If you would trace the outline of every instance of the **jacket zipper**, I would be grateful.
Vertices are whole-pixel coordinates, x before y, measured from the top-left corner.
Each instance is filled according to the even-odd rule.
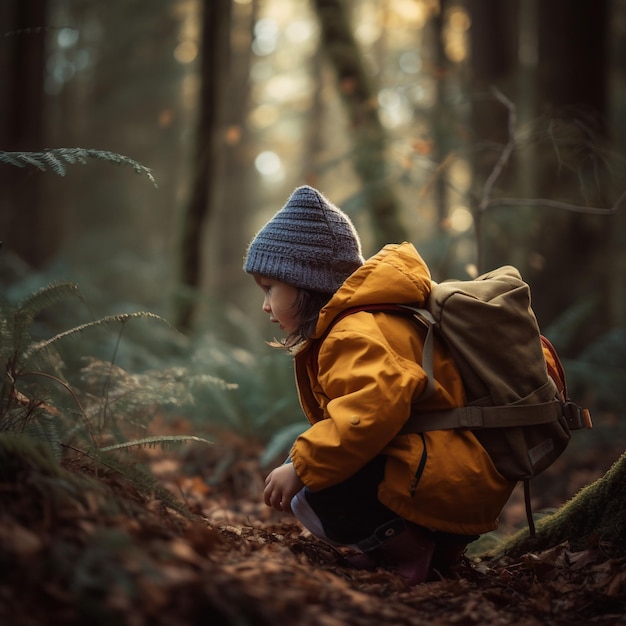
[[[410,487],[410,496],[413,497],[417,488],[419,482],[424,471],[427,459],[427,451],[424,433],[417,433],[421,437],[423,445],[423,450],[422,454],[421,459]]]

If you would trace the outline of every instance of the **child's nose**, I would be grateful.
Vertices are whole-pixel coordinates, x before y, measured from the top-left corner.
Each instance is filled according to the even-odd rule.
[[[265,313],[269,313],[271,312],[271,308],[269,302],[267,298],[266,297],[263,301],[263,307],[262,305],[263,310]]]

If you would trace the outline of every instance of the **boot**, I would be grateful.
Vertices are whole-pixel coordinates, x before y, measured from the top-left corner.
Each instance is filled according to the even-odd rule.
[[[468,544],[479,538],[479,535],[462,535],[440,532],[436,532],[433,536],[435,543],[435,549],[431,564],[432,573],[441,577],[449,574],[452,567],[459,562],[465,551]]]
[[[374,571],[379,564],[378,560],[373,552],[362,552],[343,557],[345,564],[356,569],[370,571]]]
[[[406,529],[386,541],[379,549],[382,557],[382,563],[405,578],[408,584],[412,586],[426,581],[430,571],[435,545],[428,531],[412,524],[407,524]]]
[[[430,533],[416,525],[407,522],[400,517],[378,528],[372,537],[357,544],[364,553],[350,559],[352,565],[361,569],[372,569],[377,565],[387,568],[398,573],[412,586],[426,581],[429,573],[435,545]]]
[[[431,563],[431,569],[432,579],[436,580],[450,573],[451,568],[459,561],[465,551],[467,542],[454,544],[443,544],[437,543],[434,552]]]

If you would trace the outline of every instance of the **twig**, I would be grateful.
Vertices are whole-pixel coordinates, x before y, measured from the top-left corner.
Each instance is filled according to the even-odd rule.
[[[88,421],[86,412],[76,394],[69,384],[55,376],[44,372],[30,371],[20,372],[20,376],[37,376],[49,379],[55,382],[64,388],[71,396],[79,409],[88,433],[91,438],[93,444],[96,446],[95,437],[91,431],[89,421]]]
[[[494,95],[509,111],[508,122],[508,140],[484,185],[482,197],[478,207],[480,211],[485,211],[489,205],[491,193],[496,182],[508,162],[515,147],[515,139],[517,122],[517,118],[515,106],[509,99],[496,88],[492,86],[492,91]]]
[[[617,213],[621,208],[621,206],[626,198],[626,189],[611,208],[607,208],[582,206],[560,201],[538,198],[534,199],[516,198],[500,198],[489,200],[484,210],[494,206],[544,206],[550,208],[555,208],[580,213],[603,215],[612,215]]]
[[[508,140],[490,174],[485,182],[481,199],[478,208],[479,214],[494,206],[542,206],[560,209],[578,213],[602,215],[612,215],[618,212],[626,196],[626,189],[620,196],[613,206],[609,208],[584,206],[571,203],[541,198],[530,199],[516,198],[491,198],[494,185],[508,162],[516,144],[515,138],[516,134],[517,118],[515,104],[496,88],[492,86],[492,94],[509,110],[508,123]],[[557,143],[553,141],[554,148],[557,153],[557,162],[562,165]],[[550,125],[550,135],[552,138],[552,125]]]

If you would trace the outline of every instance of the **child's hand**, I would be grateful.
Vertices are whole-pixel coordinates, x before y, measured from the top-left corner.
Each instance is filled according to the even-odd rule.
[[[264,499],[266,505],[270,506],[279,511],[291,511],[290,504],[291,500],[304,486],[297,474],[292,463],[286,463],[273,470],[267,477],[265,482]]]

